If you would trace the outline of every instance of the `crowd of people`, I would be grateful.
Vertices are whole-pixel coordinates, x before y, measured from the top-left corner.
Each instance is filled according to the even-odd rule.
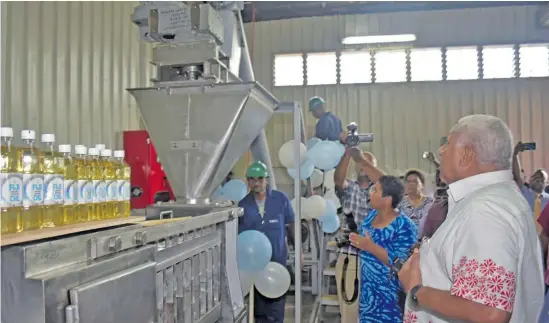
[[[419,322],[431,323],[448,322],[548,322],[549,303],[542,313],[544,298],[543,270],[549,244],[548,174],[544,169],[536,170],[527,182],[523,180],[519,157],[525,146],[520,142],[513,147],[513,136],[507,125],[498,118],[486,115],[473,115],[462,118],[451,130],[439,150],[440,162],[432,152],[425,156],[437,169],[437,188],[433,197],[425,194],[426,178],[420,170],[409,170],[400,178],[384,174],[371,153],[364,153],[357,147],[348,147],[335,172],[334,181],[342,203],[343,218],[348,220],[351,245],[340,249],[336,265],[336,275],[342,322],[402,322],[406,323]],[[317,123],[317,132],[328,138],[335,136],[326,134],[340,130],[342,122],[332,120],[323,124]],[[350,159],[355,161],[356,180],[346,179]],[[324,105],[309,105],[318,119],[325,113]],[[360,280],[357,300],[348,299],[353,292],[355,276]],[[395,263],[407,259],[398,274],[394,274]],[[545,275],[545,282],[549,285],[549,275]],[[328,123],[328,129],[318,129]]]
[[[341,211],[346,222],[344,226],[350,231],[349,244],[341,246],[335,266],[341,323],[431,323],[456,322],[489,323],[549,323],[549,293],[544,297],[549,274],[543,275],[549,249],[549,200],[548,173],[542,169],[537,170],[525,182],[518,158],[525,148],[520,142],[515,145],[511,131],[501,119],[487,115],[471,115],[463,118],[452,128],[438,152],[440,162],[432,152],[425,156],[437,169],[437,188],[433,197],[425,193],[426,179],[420,170],[410,170],[402,176],[385,174],[377,165],[376,156],[355,146],[347,148],[334,173],[334,182],[342,206]],[[289,235],[293,236],[294,213],[286,194],[268,188],[266,166],[256,161],[248,169],[246,174],[250,188],[250,194],[238,204],[244,209],[244,216],[239,219],[239,231],[254,230],[265,232],[273,246],[273,260],[285,265],[287,252],[285,243],[287,226]],[[340,118],[325,110],[325,101],[315,96],[309,103],[309,111],[318,119],[315,136],[323,140],[344,140],[345,136]],[[255,317],[257,322],[284,322],[284,298],[272,300],[255,293]],[[347,174],[351,160],[355,163],[355,179],[349,180]]]

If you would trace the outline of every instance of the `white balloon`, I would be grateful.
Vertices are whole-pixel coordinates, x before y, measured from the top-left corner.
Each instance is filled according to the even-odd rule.
[[[315,219],[321,217],[324,213],[326,209],[326,200],[321,196],[317,195],[313,195],[306,199],[306,205],[305,203],[307,217]]]
[[[252,273],[245,272],[239,271],[239,275],[242,292],[244,296],[248,294],[249,293],[257,275]]]
[[[324,187],[328,190],[333,190],[335,189],[335,185],[334,180],[335,169],[329,171],[324,173]]]
[[[268,298],[278,298],[282,296],[289,290],[291,282],[291,278],[287,268],[280,264],[275,262],[270,262],[265,268],[264,270],[259,273],[255,280],[255,286],[257,290],[264,296]]]
[[[324,172],[323,172],[320,170],[315,168],[310,178],[311,180],[311,184],[313,188],[319,187],[323,183],[324,179]]]
[[[335,190],[329,190],[324,194],[324,198],[328,200],[330,200],[335,204],[336,208],[336,209],[341,207],[341,205],[340,201],[335,192]]]
[[[295,168],[294,156],[295,158],[295,149],[294,140],[290,140],[282,145],[279,150],[278,155],[279,160],[282,165],[287,168]],[[300,161],[302,165],[305,161],[307,156],[307,147],[302,143],[300,143]]]
[[[308,218],[307,213],[306,207],[306,203],[307,199],[303,197],[300,198],[301,206],[300,204],[301,214],[301,218]],[[296,202],[296,198],[292,199],[291,203],[292,209],[293,207],[294,214],[297,213]]]

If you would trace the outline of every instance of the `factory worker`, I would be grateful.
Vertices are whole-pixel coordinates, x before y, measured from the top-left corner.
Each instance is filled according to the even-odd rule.
[[[323,99],[319,97],[314,97],[309,100],[309,110],[313,115],[318,120],[316,126],[315,137],[316,137],[322,140],[328,140],[333,141],[340,140],[340,137],[343,132],[342,122],[337,116],[330,112],[325,112],[325,103]]]
[[[288,197],[282,192],[270,189],[267,184],[268,173],[266,165],[260,161],[256,161],[249,166],[247,170],[246,175],[250,192],[246,197],[239,202],[239,207],[243,208],[244,212],[243,216],[239,218],[239,233],[248,230],[256,230],[265,234],[270,240],[272,247],[272,256],[271,261],[279,263],[286,267],[287,252],[286,237],[286,226],[289,226],[289,234],[293,236],[294,232],[294,226],[289,224],[294,224],[294,214]],[[285,296],[275,299],[270,299],[263,296],[256,290],[254,294],[255,311],[254,315],[256,323],[271,322],[283,323],[284,320],[285,302]]]

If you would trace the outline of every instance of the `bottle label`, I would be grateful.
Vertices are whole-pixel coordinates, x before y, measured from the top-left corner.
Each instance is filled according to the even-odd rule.
[[[115,180],[111,180],[106,183],[107,196],[105,200],[109,202],[118,201],[118,196],[117,181]]]
[[[78,204],[78,182],[73,180],[69,180],[65,179],[64,182],[64,205],[71,205]]]
[[[21,174],[13,173],[0,173],[0,178],[2,190],[1,201],[1,207],[16,207],[22,205],[23,193],[22,186],[23,188],[23,178]]]
[[[43,205],[44,199],[44,176],[41,174],[23,174],[23,206],[26,207],[41,205]]]
[[[86,203],[90,204],[96,202],[95,189],[95,183],[97,181],[91,180],[93,181],[87,181],[85,190],[86,194]]]
[[[130,185],[129,181],[125,180],[118,180],[118,201],[129,201],[130,199]]]
[[[44,174],[44,204],[47,205],[64,204],[64,176],[60,174]]]
[[[78,180],[78,188],[79,192],[78,203],[81,204],[86,204],[93,203],[93,186],[91,182],[87,180]]]
[[[105,202],[107,200],[106,193],[106,182],[104,181],[95,181],[95,188],[96,202],[101,203],[101,202]]]

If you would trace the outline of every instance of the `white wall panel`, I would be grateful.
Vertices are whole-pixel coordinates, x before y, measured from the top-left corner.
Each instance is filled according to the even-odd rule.
[[[1,125],[13,127],[17,134],[22,129],[34,129],[39,133],[56,133],[58,143],[65,143],[90,145],[101,142],[111,147],[121,148],[121,131],[140,128],[140,119],[136,104],[125,88],[148,85],[153,69],[149,65],[150,45],[140,42],[138,30],[130,21],[130,15],[133,11],[134,2],[2,2],[2,102]]]
[[[525,79],[425,82],[390,84],[313,86],[305,87],[273,87],[273,56],[280,53],[317,52],[343,49],[340,41],[344,36],[413,33],[417,35],[417,46],[476,45],[539,42],[549,42],[549,31],[536,28],[536,7],[530,6],[496,8],[396,13],[304,18],[250,24],[246,26],[249,45],[253,34],[253,60],[256,78],[280,100],[296,100],[305,105],[310,97],[318,95],[326,99],[328,109],[339,115],[344,123],[352,121],[358,122],[362,131],[375,133],[375,143],[363,145],[376,155],[382,167],[389,171],[414,167],[430,172],[429,165],[420,158],[424,150],[436,150],[441,136],[445,136],[450,127],[462,116],[474,113],[486,113],[496,115],[508,122],[517,140],[538,142],[538,151],[523,153],[523,167],[528,173],[536,167],[549,167],[549,79]],[[291,117],[277,116],[271,121],[266,129],[275,164],[280,166],[276,157],[280,145],[292,137]],[[309,136],[313,135],[315,121],[309,113],[306,117]]]

